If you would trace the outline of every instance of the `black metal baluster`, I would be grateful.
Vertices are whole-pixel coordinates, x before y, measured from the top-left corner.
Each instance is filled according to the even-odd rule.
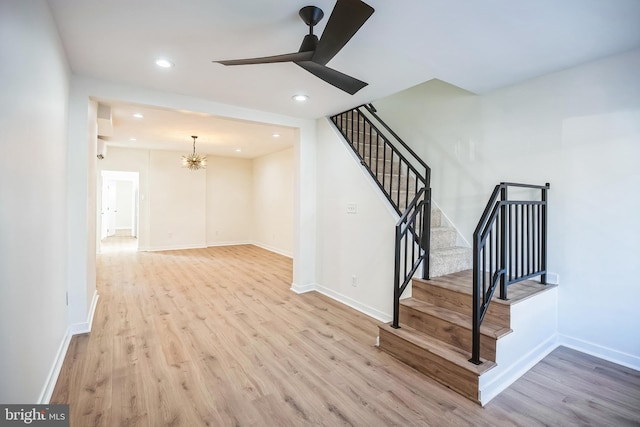
[[[404,247],[405,260],[403,264],[404,264],[404,270],[403,277],[407,279],[407,265],[408,251],[407,247],[408,243],[408,223],[405,223]]]
[[[423,223],[422,234],[423,232],[423,237],[422,246],[425,252],[423,270],[423,279],[430,279],[430,238],[431,216],[431,189],[427,187],[424,197],[425,202],[423,203],[422,208],[426,219]]]
[[[416,243],[415,245],[416,239],[416,227],[415,229],[416,224],[416,220],[415,216],[410,229],[410,233],[412,237],[411,242],[411,264],[412,268],[415,263],[415,251]]]
[[[539,204],[537,211],[538,211],[537,218],[537,237],[538,245],[537,249],[538,261],[538,271],[543,271],[542,264],[542,229],[541,225],[542,217],[542,204]]]
[[[386,173],[387,163],[386,165],[387,155],[386,157],[387,152],[385,142],[383,138],[383,167],[382,184],[382,188],[385,189],[386,179]],[[380,138],[380,135],[378,135],[378,138]]]
[[[520,237],[521,242],[520,247],[520,254],[519,252],[520,257],[519,262],[520,266],[520,270],[519,279],[525,275],[526,268],[524,260],[525,260],[525,235],[524,231],[525,219],[525,213],[524,206],[519,202],[520,216],[521,220],[519,224],[520,228],[518,232]]]
[[[547,192],[549,187],[549,183],[546,183],[546,188],[542,188],[542,199],[543,203],[542,208],[543,212],[542,217],[543,217],[542,224],[542,247],[543,245],[542,254],[543,254],[542,261],[542,271],[544,271],[541,277],[541,283],[546,284],[547,282],[547,217],[548,213],[547,208]]]
[[[527,262],[528,266],[527,271],[527,275],[533,273],[533,260],[531,259],[531,255],[533,252],[533,247],[531,246],[532,240],[531,240],[533,236],[531,232],[532,218],[533,210],[533,206],[529,202],[527,205]]]
[[[482,255],[483,253],[482,260],[482,302],[486,301],[486,245],[482,250]]]
[[[405,206],[406,208],[409,204],[409,183],[410,171],[407,167],[406,179],[405,192]]]

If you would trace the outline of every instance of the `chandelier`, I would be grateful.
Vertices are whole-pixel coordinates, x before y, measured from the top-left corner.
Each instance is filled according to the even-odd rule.
[[[201,156],[195,152],[195,145],[197,136],[192,136],[193,140],[193,153],[189,155],[182,156],[182,167],[192,170],[206,169],[206,162],[207,164],[206,156]]]

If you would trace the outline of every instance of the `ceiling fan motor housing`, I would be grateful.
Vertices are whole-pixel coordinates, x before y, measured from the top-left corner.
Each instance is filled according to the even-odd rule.
[[[299,15],[306,24],[311,27],[310,32],[312,34],[312,28],[323,18],[324,14],[322,10],[318,7],[314,6],[305,6],[299,10]]]

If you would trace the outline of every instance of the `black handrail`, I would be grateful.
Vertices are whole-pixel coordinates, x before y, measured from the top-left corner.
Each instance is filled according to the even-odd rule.
[[[480,326],[485,316],[496,288],[500,285],[500,299],[507,300],[507,287],[512,284],[541,275],[540,282],[546,285],[547,263],[547,194],[550,184],[537,185],[503,182],[495,187],[481,218],[474,232],[473,262],[472,355],[470,362],[480,365]],[[541,191],[539,200],[509,200],[508,187],[517,187]]]
[[[361,106],[351,110],[332,116],[331,121],[349,143],[360,159],[363,166],[367,169],[398,214],[402,215],[411,200],[410,193],[416,194],[421,187],[430,188],[430,169],[395,133],[391,134],[398,142],[413,158],[413,162],[409,160],[360,109],[364,108],[369,112],[371,107]],[[376,119],[384,129],[389,127],[373,112]],[[420,172],[413,164],[417,163],[424,168],[424,172]],[[404,171],[406,176],[401,177]],[[404,177],[404,182],[400,180]]]
[[[394,277],[394,314],[393,327],[399,328],[399,299],[421,263],[423,278],[429,279],[429,267],[431,207],[430,169],[401,138],[386,125],[377,115],[373,106],[369,103],[331,117],[331,121],[347,141],[400,217],[396,225]],[[394,145],[391,137],[401,146],[402,150]],[[376,125],[371,118],[381,126]]]

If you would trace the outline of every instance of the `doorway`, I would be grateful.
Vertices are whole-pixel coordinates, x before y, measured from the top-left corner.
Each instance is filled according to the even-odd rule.
[[[139,172],[101,171],[100,191],[102,196],[98,198],[99,243],[98,252],[121,251],[137,251],[138,247],[139,212]]]

